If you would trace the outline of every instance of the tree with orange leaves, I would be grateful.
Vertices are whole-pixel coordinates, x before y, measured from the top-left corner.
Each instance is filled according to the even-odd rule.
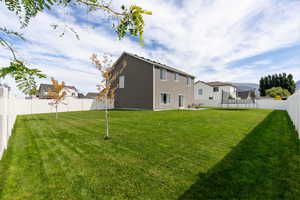
[[[123,62],[121,67],[117,68],[113,68],[113,62],[111,56],[106,55],[100,56],[100,58],[95,54],[94,53],[91,57],[92,63],[95,64],[96,68],[101,72],[102,78],[101,82],[97,85],[97,88],[99,92],[97,99],[102,101],[105,100],[105,125],[106,129],[105,134],[105,139],[109,139],[109,121],[108,110],[109,102],[111,105],[114,101],[115,97],[115,93],[118,87],[118,84],[116,80],[118,76],[122,73],[127,64],[126,62]]]
[[[56,119],[58,119],[58,105],[61,103],[63,103],[63,101],[66,95],[66,91],[63,91],[64,87],[65,89],[65,84],[62,80],[62,82],[60,85],[58,81],[53,78],[51,78],[51,81],[54,89],[53,92],[51,88],[48,88],[48,97],[54,100],[48,105],[54,106],[56,110]]]

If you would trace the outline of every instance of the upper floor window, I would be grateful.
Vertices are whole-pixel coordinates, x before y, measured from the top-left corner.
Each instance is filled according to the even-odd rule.
[[[213,90],[213,92],[219,92],[219,87],[214,87]]]
[[[191,84],[191,78],[189,77],[187,77],[187,86],[190,86]]]
[[[160,80],[167,80],[167,71],[164,69],[160,69]]]
[[[119,76],[119,88],[124,88],[124,82],[125,78],[124,75],[120,75],[122,76]]]
[[[174,73],[174,80],[177,81],[179,80],[179,74],[178,73]]]
[[[198,89],[198,95],[203,95],[203,89]]]

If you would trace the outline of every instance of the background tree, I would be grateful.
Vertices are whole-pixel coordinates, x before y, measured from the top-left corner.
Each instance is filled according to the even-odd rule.
[[[289,91],[286,89],[284,89],[280,87],[274,87],[270,89],[267,89],[266,91],[266,95],[270,96],[271,97],[284,97],[289,96],[291,95]]]
[[[50,88],[48,88],[48,97],[49,97],[54,100],[50,103],[48,104],[50,105],[54,107],[55,107],[56,113],[56,119],[58,119],[58,107],[60,103],[64,103],[63,100],[65,99],[66,93],[66,92],[62,90],[65,88],[65,84],[62,80],[62,82],[60,85],[58,81],[53,78],[51,78],[51,80],[54,90],[53,90]]]
[[[291,94],[293,94],[295,92],[296,86],[294,79],[293,81],[293,77],[290,73],[287,77],[286,73],[281,73],[283,74],[275,74],[266,76],[261,78],[259,82],[260,84],[259,89],[261,97],[262,96],[266,96],[266,90],[270,89],[274,87],[280,87],[283,89],[289,90],[287,91]]]
[[[117,79],[127,65],[127,63],[123,62],[121,67],[113,67],[113,62],[111,58],[111,56],[104,55],[99,58],[96,54],[93,54],[91,58],[93,64],[95,64],[96,68],[101,72],[102,78],[101,82],[97,85],[97,89],[99,90],[99,93],[97,97],[98,100],[105,101],[105,137],[103,138],[107,139],[110,137],[109,132],[109,116],[108,109],[109,103],[111,104],[114,102],[115,98],[115,93],[118,87]]]
[[[287,88],[286,89],[292,94],[295,92],[296,88],[296,84],[294,80],[293,79],[292,73],[291,75],[290,73],[287,77]]]

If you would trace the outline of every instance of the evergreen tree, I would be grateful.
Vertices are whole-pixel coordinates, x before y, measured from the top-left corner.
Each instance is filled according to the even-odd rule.
[[[286,73],[281,73],[283,74],[278,74],[268,75],[264,77],[261,78],[259,83],[260,83],[259,89],[261,97],[262,96],[266,96],[266,90],[270,89],[274,87],[280,87],[289,91],[289,93],[293,94],[294,93],[296,88],[296,84],[293,78],[292,74],[287,75]]]
[[[295,91],[296,87],[295,80],[294,82],[292,74],[289,74],[287,77],[288,81],[287,79],[287,83],[288,87],[286,88],[284,89],[287,89],[292,95]]]
[[[263,77],[260,79],[259,86],[259,91],[261,96],[265,96],[266,95],[265,92],[265,77]]]

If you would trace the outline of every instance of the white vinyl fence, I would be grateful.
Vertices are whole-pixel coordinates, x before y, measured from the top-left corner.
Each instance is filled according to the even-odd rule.
[[[42,99],[32,99],[17,98],[10,95],[8,88],[0,87],[0,160],[7,147],[8,141],[12,133],[12,131],[17,115],[31,114],[44,113],[50,113],[55,112],[55,108],[49,105],[52,100]],[[93,110],[97,110],[104,109],[105,105],[103,102],[92,99],[83,99],[67,98],[62,102],[66,103],[58,105],[58,112],[79,111]],[[113,108],[113,104],[109,104],[108,107]]]
[[[299,139],[300,137],[300,91],[298,90],[295,94],[290,97],[289,96],[288,102],[287,111],[296,128],[298,131]]]
[[[221,106],[226,108],[227,107],[244,108],[250,108],[267,109],[286,110],[287,110],[288,105],[288,101],[284,100],[280,100],[266,99],[259,99],[255,101],[255,104],[221,104]]]

